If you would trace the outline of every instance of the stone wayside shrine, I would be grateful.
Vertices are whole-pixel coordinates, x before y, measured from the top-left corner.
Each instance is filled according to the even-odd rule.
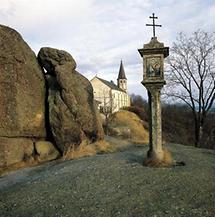
[[[143,48],[138,50],[140,54],[143,59],[143,79],[142,83],[148,91],[149,117],[150,122],[149,123],[150,127],[149,128],[149,150],[147,156],[146,162],[153,165],[159,165],[164,163],[166,157],[167,151],[163,149],[162,144],[162,130],[161,113],[160,92],[163,87],[166,83],[164,79],[164,60],[169,54],[169,48],[164,46],[164,44],[159,42],[155,34],[155,26],[161,27],[161,25],[155,25],[155,19],[158,19],[154,15],[149,17],[153,20],[153,24],[145,24],[153,27],[153,36],[148,44],[144,44]],[[170,155],[169,151],[167,155]]]

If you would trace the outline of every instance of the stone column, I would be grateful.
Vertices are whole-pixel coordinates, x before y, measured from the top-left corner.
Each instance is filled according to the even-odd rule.
[[[163,159],[162,138],[162,131],[161,112],[160,93],[160,91],[163,85],[156,85],[150,86],[152,85],[147,85],[146,88],[148,89],[149,105],[150,128],[149,131],[149,150],[147,154],[148,158],[151,158],[161,160]]]
[[[166,161],[167,152],[165,148],[165,152],[162,147],[162,132],[161,113],[160,92],[163,87],[166,83],[164,77],[164,60],[169,54],[169,48],[164,46],[164,44],[158,41],[157,37],[153,37],[148,44],[144,44],[143,48],[138,50],[140,54],[143,59],[143,79],[142,83],[148,91],[149,101],[149,117],[150,121],[149,126],[149,150],[147,153],[147,158],[144,164],[147,165],[155,165],[160,166],[170,164],[170,160]]]

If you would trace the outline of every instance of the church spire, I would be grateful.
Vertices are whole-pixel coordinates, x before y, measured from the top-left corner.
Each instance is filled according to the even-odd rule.
[[[126,79],[127,81],[127,79],[125,75],[124,67],[121,59],[120,67],[119,71],[118,78],[117,80],[122,79]]]
[[[124,67],[122,61],[123,60],[121,60],[119,72],[117,82],[119,88],[126,92],[127,92],[127,79],[125,75]]]

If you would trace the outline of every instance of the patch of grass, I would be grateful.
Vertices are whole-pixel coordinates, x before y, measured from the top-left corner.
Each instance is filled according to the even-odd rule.
[[[115,145],[108,142],[109,141],[102,140],[100,141],[98,141],[93,144],[94,145],[97,152],[98,153],[112,153],[116,151],[116,149]]]
[[[39,164],[38,161],[32,158],[31,160],[24,160],[22,161],[8,166],[0,167],[0,176],[19,169],[24,168],[35,166]]]
[[[118,151],[123,150],[130,146],[131,146],[131,141],[127,140],[128,139],[123,139],[118,137],[106,136],[105,139],[111,146],[112,148],[113,146],[114,151]]]
[[[73,147],[73,146],[63,155],[62,159],[65,160],[77,159],[83,157],[92,156],[97,154],[106,153],[111,153],[115,151],[116,151],[115,147],[106,141],[104,140],[100,140],[94,143],[89,143],[89,141],[85,140],[76,148]]]

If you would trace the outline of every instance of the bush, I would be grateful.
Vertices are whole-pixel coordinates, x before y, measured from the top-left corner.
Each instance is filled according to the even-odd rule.
[[[146,122],[148,122],[148,112],[145,112],[147,111],[143,108],[136,106],[129,106],[131,107],[126,107],[123,109],[134,113],[142,120]]]

